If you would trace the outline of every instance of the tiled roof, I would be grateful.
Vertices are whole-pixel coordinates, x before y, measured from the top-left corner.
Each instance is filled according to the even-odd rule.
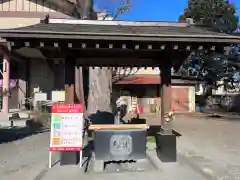
[[[176,26],[171,24],[167,25],[159,23],[159,25],[155,25],[153,24],[140,26],[132,25],[121,25],[121,22],[119,25],[115,25],[95,24],[85,23],[77,24],[55,23],[43,24],[45,23],[40,23],[35,25],[34,25],[16,29],[13,31],[27,31],[31,32],[35,31],[44,32],[68,32],[83,33],[87,33],[89,34],[94,33],[119,34],[135,34],[158,35],[162,34],[171,35],[198,35],[229,36],[226,34],[213,32],[203,28],[192,26]]]
[[[41,23],[34,25],[20,28],[12,29],[0,30],[0,37],[17,37],[13,34],[19,34],[20,36],[25,33],[24,37],[31,36],[31,32],[36,38],[36,34],[40,34],[49,36],[52,35],[64,35],[66,39],[68,35],[75,36],[74,39],[79,39],[83,36],[106,36],[105,39],[111,36],[118,37],[123,36],[138,37],[143,37],[152,38],[151,42],[155,40],[154,38],[173,38],[172,41],[174,41],[174,38],[185,38],[185,41],[192,38],[198,38],[200,42],[215,42],[216,39],[223,39],[216,42],[230,42],[232,39],[232,43],[238,41],[239,44],[240,37],[217,32],[211,31],[205,28],[194,26],[192,25],[190,26],[184,23],[157,22],[140,22],[118,21],[107,21],[75,20],[71,20],[70,19],[68,23],[67,20],[57,21],[51,20],[51,22],[47,24]]]

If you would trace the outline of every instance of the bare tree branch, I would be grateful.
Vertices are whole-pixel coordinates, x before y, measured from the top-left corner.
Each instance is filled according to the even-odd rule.
[[[90,68],[89,71],[89,88],[88,105],[87,110],[89,115],[93,114],[99,111],[102,112],[106,112],[110,113],[112,110],[111,104],[112,88],[112,82],[113,74],[116,75],[116,71],[115,73],[112,68],[101,68],[98,67],[94,68]],[[107,17],[113,17],[114,21],[119,15],[123,13],[127,10],[129,9],[129,0],[123,0],[126,2],[122,4],[116,3],[118,4],[112,4],[114,6],[110,6],[112,2],[117,2],[115,1],[117,0],[113,1],[100,0],[98,7],[98,8],[103,10],[101,11],[106,11],[106,14],[103,20],[106,20]],[[117,9],[116,13],[112,13],[112,14],[109,12],[115,12],[110,9]],[[123,69],[124,73],[124,75],[127,71],[127,69]],[[106,10],[104,7],[105,5],[107,8]],[[118,77],[120,77],[119,74]]]
[[[129,10],[130,10],[130,0],[117,0],[111,1],[103,0],[99,0],[98,3],[98,7],[102,12],[106,12],[106,14],[103,18],[103,20],[106,20],[106,18],[111,17],[115,20],[119,17],[119,15],[124,13]]]
[[[124,79],[125,78],[135,74],[138,72],[139,68],[132,68],[120,67],[122,68],[113,69],[113,74],[112,72],[113,77],[112,80],[113,78],[113,83],[116,83]]]

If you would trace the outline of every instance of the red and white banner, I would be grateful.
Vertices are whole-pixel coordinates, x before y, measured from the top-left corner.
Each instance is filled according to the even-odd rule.
[[[51,127],[50,148],[51,153],[52,152],[57,151],[80,151],[82,150],[82,146],[83,118],[83,112],[82,105],[80,104],[53,104],[52,106]]]

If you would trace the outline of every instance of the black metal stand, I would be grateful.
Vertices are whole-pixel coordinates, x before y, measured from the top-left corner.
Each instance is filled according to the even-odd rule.
[[[79,162],[80,158],[79,154],[81,153],[78,152],[61,152],[60,155],[60,163],[61,167],[63,165],[77,165]]]
[[[176,139],[176,135],[171,132],[166,132],[162,131],[158,133],[157,133],[155,137],[156,141],[156,145],[157,147],[156,149],[158,158],[163,162],[176,162],[177,160],[177,152]]]

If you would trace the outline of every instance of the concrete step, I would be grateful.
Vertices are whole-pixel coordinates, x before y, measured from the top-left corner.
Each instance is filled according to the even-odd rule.
[[[9,112],[8,118],[9,116],[9,118],[13,116],[16,116],[14,117],[19,116],[20,119],[24,119],[29,118],[29,110],[15,109],[10,109]]]
[[[12,127],[12,125],[15,127],[26,127],[26,121],[29,119],[19,119],[15,121],[14,120],[13,124],[10,123],[12,122],[8,120],[2,121],[0,119],[0,127]]]
[[[10,109],[8,114],[6,114],[2,112],[0,112],[0,126],[3,127],[9,127],[13,126],[20,127],[24,127],[26,126],[26,122],[29,118],[28,113],[29,115],[29,111],[25,110],[15,109]],[[11,119],[13,120],[11,123]]]

